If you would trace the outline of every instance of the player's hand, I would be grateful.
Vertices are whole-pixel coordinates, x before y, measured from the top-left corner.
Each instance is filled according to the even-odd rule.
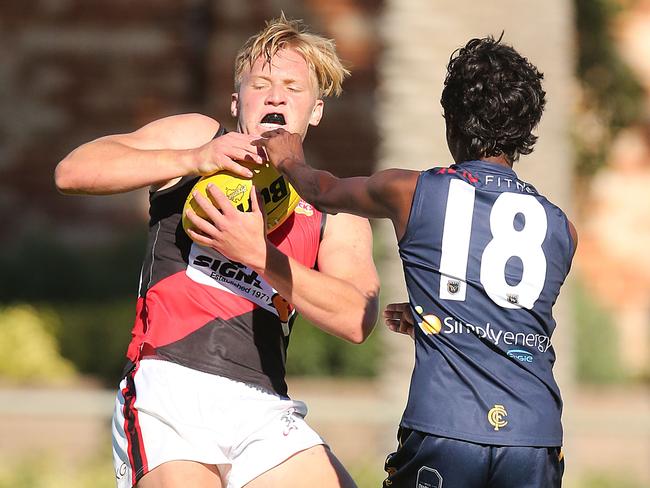
[[[387,305],[383,313],[384,321],[386,325],[391,331],[408,335],[412,338],[414,338],[414,320],[410,308],[409,303],[392,303]]]
[[[302,137],[296,133],[291,133],[281,128],[263,133],[260,139],[254,140],[254,144],[264,149],[267,158],[278,171],[282,171],[282,167],[287,163],[291,164],[297,162],[304,164],[305,159],[302,144]]]
[[[263,269],[266,263],[266,218],[261,197],[255,190],[254,185],[251,190],[251,212],[242,212],[235,208],[219,188],[214,185],[208,185],[207,190],[217,206],[198,192],[193,195],[196,201],[207,215],[208,219],[204,219],[188,208],[185,213],[194,226],[187,231],[192,239],[199,244],[216,250],[233,261],[238,262],[256,270]]]
[[[197,173],[201,175],[207,175],[226,170],[249,179],[253,174],[250,169],[240,163],[244,162],[250,164],[262,164],[263,159],[257,146],[252,143],[259,138],[236,132],[230,132],[212,140],[204,145],[196,149],[195,168]]]

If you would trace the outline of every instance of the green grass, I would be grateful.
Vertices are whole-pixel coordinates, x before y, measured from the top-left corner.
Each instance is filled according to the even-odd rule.
[[[95,454],[83,464],[66,461],[52,451],[35,452],[10,465],[0,463],[0,488],[115,488],[109,441],[107,440],[105,449]]]

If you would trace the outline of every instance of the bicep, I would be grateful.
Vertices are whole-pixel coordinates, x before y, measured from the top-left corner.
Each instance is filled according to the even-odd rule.
[[[363,218],[348,214],[341,213],[336,215],[328,215],[326,226],[319,250],[318,257],[318,269],[326,274],[342,280],[354,286],[368,298],[373,299],[378,295],[379,285],[379,280],[372,254],[372,233],[369,222]]]
[[[122,144],[135,149],[144,150],[171,149],[178,150],[195,148],[204,144],[210,140],[218,130],[220,126],[219,122],[209,117],[199,114],[192,113],[171,116],[156,120],[130,133],[113,135],[98,139],[97,141],[107,141]]]

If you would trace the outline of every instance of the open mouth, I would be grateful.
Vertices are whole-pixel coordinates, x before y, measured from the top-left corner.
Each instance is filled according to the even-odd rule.
[[[286,125],[285,119],[283,114],[277,113],[270,113],[265,115],[261,121],[262,124]]]

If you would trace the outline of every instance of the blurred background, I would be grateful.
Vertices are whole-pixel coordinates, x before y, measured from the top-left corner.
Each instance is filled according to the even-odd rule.
[[[229,110],[234,55],[242,43],[282,10],[290,17],[304,19],[314,30],[336,39],[339,53],[353,72],[340,99],[327,101],[322,125],[310,132],[305,149],[310,163],[341,176],[362,175],[393,165],[418,168],[450,164],[439,103],[448,55],[472,37],[501,34],[544,72],[548,101],[535,152],[515,165],[516,171],[569,213],[581,237],[572,273],[556,307],[556,371],[565,399],[566,486],[581,488],[650,488],[650,26],[650,0],[494,0],[490,3],[467,0],[45,0],[3,0],[0,6],[0,406],[0,487],[114,487],[110,450],[110,414],[133,318],[140,263],[144,250],[147,213],[146,191],[110,197],[64,197],[55,192],[52,177],[55,164],[77,145],[105,134],[131,131],[158,117],[195,111],[211,115],[234,129]],[[290,394],[311,406],[308,418],[352,472],[361,488],[380,486],[384,458],[395,446],[394,437],[408,387],[414,347],[408,338],[387,333],[382,324],[363,346],[346,345],[300,320],[293,331],[288,360]],[[403,280],[390,225],[374,222],[376,259],[381,271],[383,304],[406,299]]]

